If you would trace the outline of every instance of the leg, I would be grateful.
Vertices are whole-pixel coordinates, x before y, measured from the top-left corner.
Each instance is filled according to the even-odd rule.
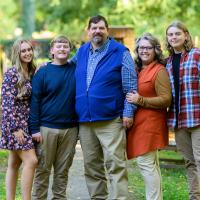
[[[19,168],[22,162],[20,158],[17,154],[16,151],[10,151],[9,154],[8,162],[8,166],[6,174],[6,199],[9,200],[15,200],[16,188],[17,181]]]
[[[21,159],[23,163],[23,167],[21,177],[21,181],[22,199],[25,200],[31,200],[31,196],[32,186],[35,169],[37,165],[38,162],[37,159],[34,148],[30,150],[24,151],[19,151],[18,154]]]
[[[38,166],[36,169],[33,187],[32,199],[35,200],[43,200],[47,199],[49,183],[49,178],[51,171],[52,166],[55,159],[56,147],[58,137],[57,132],[54,131],[58,129],[52,129],[44,127],[41,127],[40,131],[43,137],[43,143],[38,145],[36,149],[37,154],[39,163],[38,162]]]
[[[105,164],[110,182],[110,190],[109,199],[122,200],[127,200],[128,198],[128,176],[127,172],[126,153],[126,143],[125,130],[123,126],[122,125],[122,120],[119,118],[116,119],[104,122],[100,122],[96,125],[97,135],[98,138],[103,148],[104,158]]]
[[[92,122],[94,123],[81,123],[80,125],[79,132],[81,145],[83,152],[84,161],[85,175],[86,182],[87,186],[91,199],[99,200],[103,200],[107,199],[107,193],[108,195],[107,188],[107,180],[105,174],[104,164],[103,153],[101,145],[97,137],[96,138],[95,127],[96,122]]]
[[[138,167],[140,168],[140,170],[145,182],[146,198],[146,200],[161,200],[163,199],[162,192],[161,180],[161,176],[158,158],[158,154],[157,151],[152,151],[136,158]]]
[[[191,132],[192,145],[193,153],[195,161],[197,171],[198,183],[198,187],[200,192],[200,126],[196,127],[188,130],[192,131]],[[200,194],[199,192],[198,198],[200,199]]]
[[[189,196],[191,200],[200,200],[200,191],[199,182],[197,174],[197,169],[193,152],[192,145],[193,147],[192,143],[191,132],[187,129],[179,129],[175,131],[175,136],[177,148],[182,154],[185,160],[185,163],[188,181],[189,187]]]
[[[73,159],[75,152],[75,147],[77,142],[78,132],[77,128],[72,128],[68,129],[63,129],[59,130],[59,136],[57,146],[56,157],[53,165],[54,167],[54,179],[52,187],[53,194],[53,198],[51,199],[58,200],[66,200],[66,190],[68,178],[68,172],[70,167],[71,167]]]

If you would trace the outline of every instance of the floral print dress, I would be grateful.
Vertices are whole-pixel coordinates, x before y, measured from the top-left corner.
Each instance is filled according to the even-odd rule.
[[[21,96],[18,95],[18,90],[16,86],[16,85],[18,81],[18,75],[17,70],[15,67],[11,67],[4,75],[4,79],[2,85],[2,134],[0,140],[0,148],[4,149],[13,150],[27,150],[32,149],[34,148],[34,144],[28,130],[28,120],[30,107],[29,106],[30,102],[31,90],[31,84],[30,80],[26,80],[24,84],[26,89],[25,93]],[[19,144],[16,139],[13,133],[14,132],[19,130],[19,128],[23,130],[25,134],[24,136],[25,140],[25,144]]]

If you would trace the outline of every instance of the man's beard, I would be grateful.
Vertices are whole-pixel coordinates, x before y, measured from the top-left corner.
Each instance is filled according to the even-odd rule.
[[[94,36],[92,40],[97,46],[98,44],[98,46],[103,44],[104,43],[103,36],[100,34],[98,34]],[[97,36],[99,37],[96,37]]]

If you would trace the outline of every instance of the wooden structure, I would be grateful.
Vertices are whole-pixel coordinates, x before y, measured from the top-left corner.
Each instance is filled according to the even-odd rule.
[[[122,43],[128,48],[129,48],[129,49],[132,55],[134,48],[134,35],[133,28],[125,26],[109,26],[109,36],[113,37],[113,38]],[[84,44],[85,40],[86,42],[88,38],[87,37],[87,32],[85,31],[82,36],[81,39],[83,42]]]
[[[166,168],[183,168],[184,166],[184,160],[183,158],[181,159],[164,158],[159,158],[160,164],[161,167]],[[174,132],[169,131],[169,145],[163,149],[161,149],[161,151],[164,150],[174,151],[177,152],[177,149],[175,141],[175,137]]]
[[[118,41],[122,43],[127,47],[129,48],[130,52],[133,52],[134,48],[134,33],[132,28],[131,27],[123,26],[112,26],[110,27],[109,28],[109,35],[116,39]]]

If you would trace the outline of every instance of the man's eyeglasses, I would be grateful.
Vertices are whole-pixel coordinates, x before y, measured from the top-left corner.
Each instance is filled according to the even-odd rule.
[[[143,50],[149,51],[153,49],[155,47],[149,46],[144,47],[146,46],[139,46],[138,49],[140,51],[145,51]]]

